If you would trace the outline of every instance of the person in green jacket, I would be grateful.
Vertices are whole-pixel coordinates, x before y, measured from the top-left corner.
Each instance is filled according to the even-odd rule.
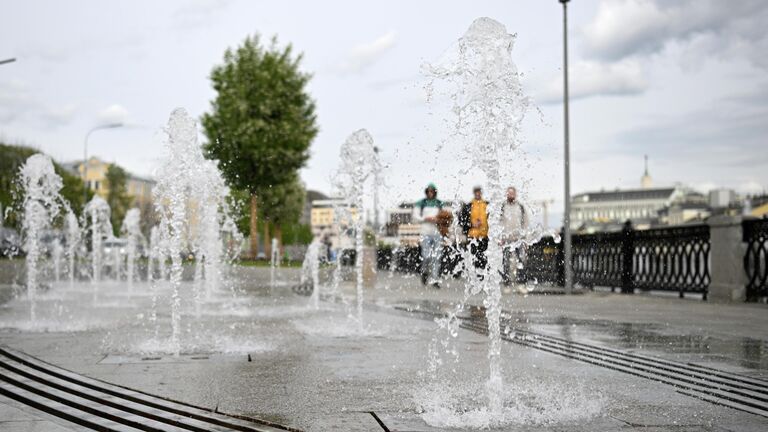
[[[425,189],[425,197],[414,204],[413,222],[420,224],[420,241],[422,261],[422,283],[426,284],[428,283],[436,288],[440,287],[439,282],[441,263],[443,241],[438,226],[438,215],[442,209],[443,203],[437,197],[437,188],[433,183],[429,183]]]

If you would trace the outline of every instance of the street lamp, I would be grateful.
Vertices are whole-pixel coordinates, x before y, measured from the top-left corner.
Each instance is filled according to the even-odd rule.
[[[569,126],[569,96],[568,73],[568,55],[567,32],[567,4],[570,0],[559,0],[563,7],[563,44],[564,49],[563,53],[564,73],[564,149],[564,193],[565,197],[564,216],[563,220],[564,224],[563,236],[564,248],[564,289],[566,294],[570,294],[573,286],[572,253],[572,248],[570,220],[571,207],[570,194],[570,159]]]
[[[374,210],[374,219],[373,223],[375,236],[379,234],[379,193],[380,171],[379,153],[380,149],[375,145],[373,148],[375,154],[374,167],[374,197],[373,195],[374,203],[373,202]]]
[[[88,157],[88,140],[91,134],[96,131],[106,129],[118,128],[123,126],[123,122],[116,122],[114,123],[104,124],[96,126],[89,130],[86,135],[84,141],[84,148],[83,171],[84,195],[84,206],[87,202],[88,196],[87,192],[89,188],[87,181]]]
[[[0,60],[0,65],[5,64],[12,63],[16,61],[16,59],[14,58],[8,58],[10,59],[6,59]]]

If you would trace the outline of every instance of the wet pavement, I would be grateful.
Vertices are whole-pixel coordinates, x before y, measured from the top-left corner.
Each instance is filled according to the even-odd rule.
[[[766,430],[768,418],[721,406],[682,393],[676,387],[513,343],[504,343],[505,415],[496,426],[482,410],[482,397],[487,369],[487,337],[462,328],[453,335],[439,331],[433,313],[453,311],[464,298],[461,280],[445,284],[441,290],[424,289],[415,278],[381,274],[376,288],[367,288],[363,331],[354,318],[352,283],[343,283],[337,296],[324,295],[319,311],[312,308],[309,297],[296,295],[290,288],[299,279],[296,270],[282,270],[279,285],[269,288],[269,269],[237,268],[228,276],[241,293],[235,296],[225,292],[199,306],[185,302],[181,355],[168,353],[169,315],[166,309],[167,287],[156,290],[157,321],[152,321],[152,292],[146,284],[137,284],[131,293],[124,284],[104,282],[95,301],[93,289],[89,284],[54,285],[38,305],[39,323],[29,323],[28,302],[20,298],[0,304],[0,343],[84,375],[227,413],[256,417],[303,430],[393,430],[408,431],[463,430],[485,427],[495,430]],[[503,299],[510,327],[588,344],[708,367],[757,378],[768,378],[765,329],[768,322],[768,310],[762,305],[715,305],[693,300],[600,293],[569,296],[536,294],[544,287],[527,296],[508,292]],[[0,400],[0,413],[23,409],[8,401]],[[26,421],[53,422],[62,428],[72,426],[42,415]],[[1,430],[23,430],[20,423],[0,423]],[[439,367],[436,373],[429,371],[430,360]],[[481,305],[479,298],[468,298],[467,303]],[[22,419],[33,414],[27,407]]]

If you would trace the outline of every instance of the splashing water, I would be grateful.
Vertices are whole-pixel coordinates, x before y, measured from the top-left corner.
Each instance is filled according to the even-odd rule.
[[[196,276],[204,275],[205,290],[207,297],[217,291],[221,280],[220,271],[223,255],[222,231],[228,231],[232,236],[236,231],[226,203],[226,198],[229,192],[215,163],[205,159],[198,138],[196,121],[183,109],[178,107],[171,113],[167,129],[166,156],[157,173],[157,183],[153,193],[156,209],[161,219],[154,244],[161,246],[155,251],[156,257],[169,255],[171,259],[169,280],[171,291],[171,337],[169,350],[178,354],[181,348],[181,309],[182,257],[195,252]],[[195,294],[195,300],[198,306],[202,298],[198,290]],[[190,221],[197,221],[193,230]]]
[[[215,293],[220,290],[222,266],[224,258],[224,245],[222,239],[223,225],[232,226],[230,213],[224,198],[230,193],[223,178],[214,161],[204,160],[200,162],[201,175],[197,184],[200,210],[200,234],[197,247],[199,253],[198,264],[202,261],[202,268],[204,275],[204,290],[205,300],[209,301]]]
[[[449,136],[438,150],[450,145],[451,154],[464,164],[462,172],[478,172],[486,178],[485,197],[488,201],[489,226],[486,266],[468,274],[464,299],[477,294],[483,294],[489,333],[488,359],[489,363],[488,378],[483,393],[488,405],[482,409],[484,415],[499,419],[505,418],[505,395],[501,359],[501,281],[503,229],[499,219],[506,186],[512,184],[514,177],[511,166],[524,166],[524,155],[519,150],[521,125],[531,102],[523,93],[518,72],[511,55],[515,39],[502,24],[489,18],[476,19],[446,57],[438,63],[424,66],[430,80],[426,87],[429,101],[433,100],[436,90],[443,90],[450,104],[448,122],[452,126]],[[543,235],[541,227],[536,227],[523,234],[513,249],[523,243],[532,243]],[[467,250],[464,254],[464,263],[473,263],[473,258]],[[455,320],[450,316],[444,325],[450,329]],[[455,217],[454,228],[458,232],[458,222]],[[453,201],[458,206],[459,196]]]
[[[354,219],[355,232],[356,270],[357,318],[360,330],[363,329],[363,248],[364,210],[365,184],[367,179],[373,175],[377,165],[377,155],[374,149],[373,138],[367,130],[360,129],[348,137],[341,149],[341,161],[337,176],[334,182],[337,189],[357,211]]]
[[[59,283],[61,272],[61,262],[64,251],[60,240],[57,237],[53,242],[51,253],[51,257],[53,261],[54,281]]]
[[[60,194],[63,184],[61,177],[55,173],[53,163],[50,157],[40,154],[36,154],[29,157],[20,170],[18,180],[24,194],[23,203],[23,219],[22,228],[26,253],[27,281],[27,294],[30,301],[30,317],[33,322],[36,318],[35,310],[37,293],[40,283],[39,267],[43,256],[41,244],[41,238],[44,230],[51,226],[63,208],[68,208]]]
[[[313,290],[312,291],[311,302],[315,310],[319,309],[320,292],[319,275],[319,271],[320,251],[322,244],[318,238],[314,238],[308,247],[302,264],[301,283],[303,285],[311,281]]]
[[[154,190],[154,201],[164,227],[161,234],[168,243],[167,251],[171,259],[171,265],[169,278],[172,291],[171,298],[171,351],[178,353],[180,349],[181,319],[180,311],[181,301],[179,290],[182,282],[182,254],[188,250],[186,223],[189,218],[187,212],[192,190],[191,185],[196,171],[195,166],[203,160],[197,140],[197,131],[195,122],[184,109],[178,108],[171,113],[167,129],[168,137],[166,145],[168,156],[158,171],[156,188]]]
[[[139,247],[144,245],[145,240],[140,228],[140,210],[137,208],[132,208],[127,211],[121,227],[121,234],[127,240],[126,249],[126,278],[129,289],[132,289],[135,277],[135,269],[138,258],[138,253]]]
[[[103,262],[103,240],[113,237],[113,229],[110,221],[111,209],[105,200],[96,194],[86,206],[83,217],[86,218],[84,226],[90,221],[89,227],[91,236],[91,252],[92,282],[96,284],[101,281]],[[94,290],[94,299],[97,297],[98,287],[96,286]]]
[[[278,254],[278,243],[277,238],[273,238],[271,243],[270,266],[270,286],[274,288],[276,281],[276,270],[279,266],[280,262]]]
[[[68,261],[68,273],[70,285],[74,285],[76,268],[75,266],[78,246],[80,241],[80,227],[77,218],[73,212],[69,211],[66,215],[65,222],[66,234],[66,241],[67,249],[66,253]]]

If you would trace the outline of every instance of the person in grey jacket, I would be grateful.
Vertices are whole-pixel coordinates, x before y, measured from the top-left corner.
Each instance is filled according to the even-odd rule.
[[[518,267],[523,257],[523,243],[529,223],[529,218],[526,209],[517,199],[517,191],[515,187],[508,187],[506,201],[502,204],[500,221],[502,229],[502,244],[503,250],[502,279],[505,285],[509,286],[516,280]]]

